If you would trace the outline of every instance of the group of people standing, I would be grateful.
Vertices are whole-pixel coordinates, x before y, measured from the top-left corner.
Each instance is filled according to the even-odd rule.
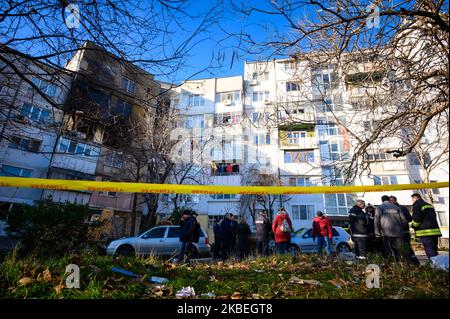
[[[441,233],[433,206],[424,201],[419,193],[414,193],[412,197],[412,215],[406,207],[399,204],[396,197],[384,195],[381,199],[382,203],[376,208],[362,200],[357,200],[355,206],[349,210],[349,227],[352,240],[355,244],[355,254],[357,259],[366,259],[368,253],[382,254],[385,258],[419,264],[411,245],[410,222],[415,232],[415,236],[420,239],[429,258],[438,255],[438,239]],[[245,218],[241,217],[239,223],[234,218],[233,213],[227,213],[222,221],[216,221],[213,228],[215,240],[213,255],[215,259],[227,260],[232,253],[240,260],[246,258],[250,250],[249,238],[251,234],[251,230]],[[269,256],[269,242],[273,231],[275,243],[280,254],[288,253],[290,248],[292,228],[292,222],[285,208],[281,207],[271,224],[266,211],[260,210],[255,221],[256,233],[256,250],[260,256]],[[327,255],[331,255],[331,246],[333,242],[333,230],[330,219],[318,210],[312,224],[312,237],[314,242],[317,238],[317,251],[320,255],[324,248]],[[189,248],[189,243],[195,242],[194,228],[200,226],[193,216],[182,216],[180,241],[182,241],[180,257],[182,257]]]
[[[412,216],[406,207],[399,204],[396,197],[384,195],[381,199],[382,204],[375,208],[370,204],[366,206],[364,200],[357,200],[355,206],[349,211],[350,229],[352,240],[355,244],[355,253],[357,258],[362,259],[366,258],[368,253],[378,253],[383,254],[385,258],[390,258],[397,261],[401,260],[415,264],[420,264],[411,246],[411,236],[409,223],[412,223],[412,227],[415,231],[415,236],[420,239],[424,247],[426,255],[430,258],[438,255],[438,238],[442,235],[437,222],[436,213],[433,206],[424,201],[419,193],[412,194]]]
[[[245,218],[241,217],[239,223],[235,219],[233,213],[227,213],[222,221],[215,221],[213,229],[214,235],[214,245],[213,258],[225,260],[232,254],[236,254],[239,260],[248,256],[250,250],[249,243],[249,238],[251,234],[250,228]]]

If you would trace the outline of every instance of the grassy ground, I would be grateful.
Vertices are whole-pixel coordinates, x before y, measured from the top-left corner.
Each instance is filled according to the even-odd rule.
[[[376,257],[371,262],[378,264],[381,270],[381,289],[366,289],[366,277],[365,270],[367,263],[348,264],[344,261],[305,255],[298,257],[285,256],[251,259],[244,262],[235,262],[188,265],[179,265],[153,257],[145,258],[130,258],[92,255],[68,256],[62,258],[39,260],[32,257],[18,259],[13,255],[7,257],[0,266],[0,298],[174,298],[177,291],[186,286],[192,286],[199,298],[210,298],[201,294],[213,293],[216,298],[247,298],[251,299],[262,298],[449,298],[449,280],[448,273],[425,266],[419,268],[407,265],[387,263]],[[113,272],[111,267],[120,267],[140,275],[165,277],[171,281],[163,285],[158,285],[127,277]],[[81,285],[80,289],[65,289],[65,266],[71,263],[79,265],[81,270],[80,281]]]

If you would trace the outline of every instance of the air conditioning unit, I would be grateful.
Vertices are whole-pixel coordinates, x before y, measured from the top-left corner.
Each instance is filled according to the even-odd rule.
[[[232,100],[230,99],[226,99],[228,100],[224,100],[224,105],[228,105],[226,106],[232,105]]]
[[[272,104],[272,101],[268,99],[265,99],[264,102],[264,104],[268,105]]]
[[[28,122],[28,118],[25,116],[21,114],[18,114],[16,117],[16,121],[20,123],[27,124]]]
[[[255,86],[258,85],[258,80],[250,80],[249,83],[251,86]]]

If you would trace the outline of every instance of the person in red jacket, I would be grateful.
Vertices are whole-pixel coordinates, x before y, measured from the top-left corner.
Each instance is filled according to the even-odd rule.
[[[272,230],[275,235],[275,242],[278,247],[279,253],[283,254],[289,251],[290,242],[291,242],[292,223],[285,209],[284,208],[280,208],[277,215],[274,220],[272,226]]]
[[[330,220],[320,211],[317,211],[316,215],[318,216],[313,219],[312,230],[312,237],[314,242],[317,236],[317,241],[318,247],[317,251],[320,255],[325,245],[325,247],[327,256],[331,254],[330,247],[332,243],[332,228]]]

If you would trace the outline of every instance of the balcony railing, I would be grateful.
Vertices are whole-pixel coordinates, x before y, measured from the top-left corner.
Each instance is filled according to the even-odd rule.
[[[281,148],[286,149],[309,149],[318,148],[318,144],[317,139],[316,137],[300,137],[296,138],[281,138],[280,140]]]

